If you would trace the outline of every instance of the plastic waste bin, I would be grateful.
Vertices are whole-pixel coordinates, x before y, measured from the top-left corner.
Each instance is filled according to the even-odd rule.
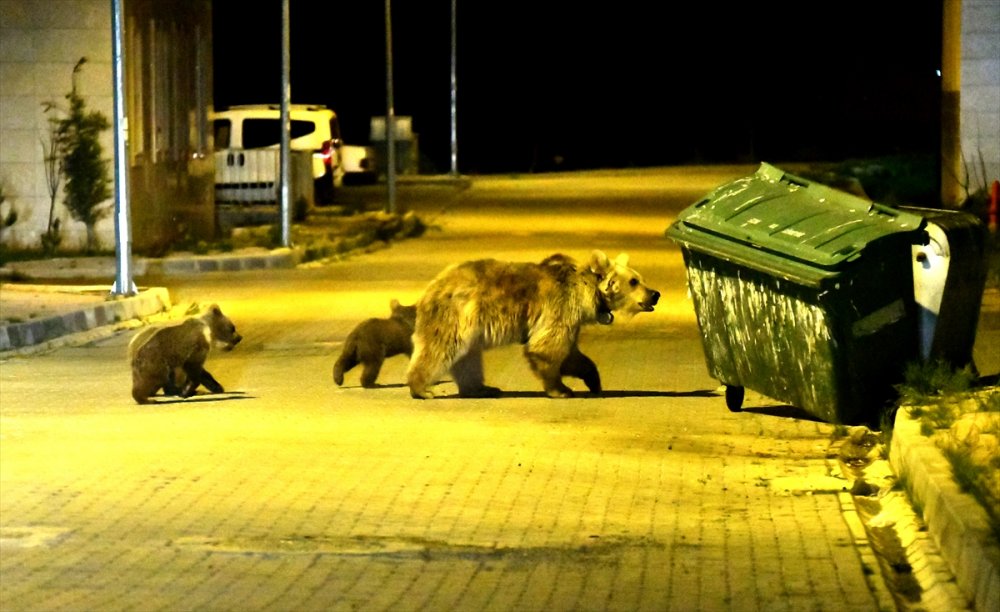
[[[924,361],[933,362],[941,361],[956,370],[971,364],[974,371],[973,352],[981,305],[987,274],[986,258],[987,238],[987,226],[974,215],[964,212],[903,206],[902,210],[923,216],[927,222],[928,244],[912,246],[912,259],[915,299],[918,310],[918,328],[920,355]]]
[[[710,374],[726,386],[726,403],[731,410],[741,410],[745,387],[798,407],[824,421],[846,423],[874,423],[902,380],[905,364],[918,358],[911,246],[926,242],[925,221],[921,216],[882,206],[795,176],[765,163],[754,174],[723,185],[683,211],[665,234],[680,245]]]

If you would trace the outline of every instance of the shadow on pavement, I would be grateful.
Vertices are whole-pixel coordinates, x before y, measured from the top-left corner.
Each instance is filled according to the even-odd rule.
[[[562,399],[601,399],[624,398],[660,397],[698,397],[713,398],[720,397],[720,394],[713,390],[675,391],[605,390],[598,394],[581,391],[575,393],[574,397]],[[465,398],[457,394],[444,395],[435,397],[437,399],[513,399],[537,398],[544,399],[548,397],[543,391],[501,391],[501,395],[497,398]]]
[[[217,402],[235,400],[256,399],[256,396],[247,395],[243,392],[236,391],[219,394],[205,394],[184,398],[177,397],[173,398],[165,398],[162,396],[158,396],[146,406],[159,405],[193,403]]]
[[[740,412],[752,413],[783,418],[819,422],[825,422],[802,409],[791,405],[775,405],[771,406],[745,407]]]

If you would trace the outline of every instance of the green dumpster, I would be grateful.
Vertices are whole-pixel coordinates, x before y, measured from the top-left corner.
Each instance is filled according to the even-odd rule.
[[[726,386],[726,403],[731,410],[741,410],[745,387],[798,407],[821,420],[842,423],[873,423],[894,395],[894,386],[902,381],[906,363],[919,358],[911,261],[911,245],[926,242],[923,217],[882,206],[795,176],[765,163],[754,174],[723,185],[683,211],[665,233],[681,247],[709,372]]]

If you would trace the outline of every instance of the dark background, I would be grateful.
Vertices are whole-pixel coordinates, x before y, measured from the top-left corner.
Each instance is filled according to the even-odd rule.
[[[518,172],[725,162],[838,160],[889,155],[938,155],[942,0],[733,3],[632,2],[592,4],[559,0],[458,0],[458,80],[459,170],[465,173]],[[347,143],[368,144],[370,117],[386,114],[384,2],[376,0],[333,1],[290,0],[292,102],[325,104],[337,110]],[[424,172],[446,172],[450,166],[450,0],[397,0],[392,4],[395,113],[413,117]],[[215,106],[280,101],[281,1],[214,0]]]

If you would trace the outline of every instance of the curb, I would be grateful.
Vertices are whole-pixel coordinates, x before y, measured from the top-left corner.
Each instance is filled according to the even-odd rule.
[[[182,274],[219,271],[259,270],[275,268],[293,268],[302,261],[303,249],[293,247],[268,250],[255,250],[220,254],[171,256],[163,258],[133,258],[132,265],[133,276]],[[18,277],[26,279],[116,278],[117,263],[114,257],[92,257],[88,258],[61,258],[12,263],[0,270],[0,277]]]
[[[278,248],[267,253],[257,254],[238,253],[197,256],[169,257],[160,259],[143,259],[142,272],[137,270],[136,275],[156,274],[163,275],[197,273],[202,272],[258,270],[280,268],[293,268],[302,260],[302,253],[300,249],[290,248]]]
[[[841,491],[836,494],[839,502],[842,515],[851,535],[855,550],[861,559],[863,566],[871,571],[872,576],[867,582],[877,602],[877,611],[891,611],[897,609],[896,603],[890,588],[888,579],[869,536],[851,491]]]
[[[14,323],[0,326],[0,352],[13,351],[42,344],[67,335],[90,331],[105,326],[154,315],[169,310],[171,305],[168,289],[160,287],[144,289],[134,296],[121,298],[110,298],[104,302],[91,306],[84,306],[70,313],[48,317],[21,323]]]
[[[1000,550],[991,533],[986,513],[971,496],[961,491],[952,478],[950,466],[933,441],[921,434],[919,422],[909,417],[909,409],[905,407],[897,411],[890,448],[890,462],[893,470],[905,484],[916,506],[923,508],[922,516],[943,557],[949,566],[961,591],[976,610],[987,611],[1000,610]]]

